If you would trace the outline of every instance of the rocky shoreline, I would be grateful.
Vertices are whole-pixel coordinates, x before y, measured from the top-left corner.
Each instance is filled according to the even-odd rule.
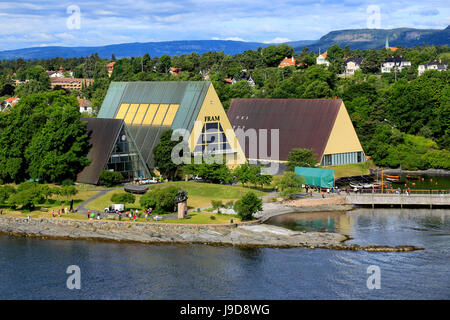
[[[260,224],[259,220],[246,223],[223,225],[201,225],[125,222],[109,221],[94,221],[62,219],[47,219],[43,218],[27,220],[23,218],[2,216],[0,220],[0,234],[6,234],[15,236],[36,237],[46,239],[57,239],[111,241],[156,244],[184,244],[199,243],[213,245],[222,245],[256,247],[291,248],[296,247],[321,248],[343,250],[387,251],[409,251],[423,249],[413,246],[388,247],[374,246],[361,246],[344,243],[349,237],[341,234],[317,232],[297,232],[274,226]]]

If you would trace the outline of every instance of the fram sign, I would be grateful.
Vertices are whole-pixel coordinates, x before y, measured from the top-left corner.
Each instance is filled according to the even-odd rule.
[[[207,122],[220,121],[220,116],[205,116],[204,118],[204,122]]]

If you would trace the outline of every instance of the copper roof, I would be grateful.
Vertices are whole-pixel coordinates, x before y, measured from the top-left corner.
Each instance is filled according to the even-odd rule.
[[[235,130],[239,128],[246,130],[252,128],[257,130],[262,129],[267,129],[269,157],[270,159],[270,130],[275,129],[279,129],[279,160],[286,161],[289,154],[293,148],[305,148],[312,149],[318,156],[317,160],[320,161],[322,157],[340,107],[342,103],[342,99],[233,99],[230,106],[227,114],[231,124]],[[246,158],[248,158],[249,148],[246,144],[245,149]],[[267,159],[260,154],[258,145],[258,159]]]

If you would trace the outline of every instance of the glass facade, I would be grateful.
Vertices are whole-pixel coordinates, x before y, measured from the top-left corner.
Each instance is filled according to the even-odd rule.
[[[233,152],[227,140],[226,136],[222,127],[219,122],[208,122],[203,124],[202,132],[197,142],[196,146],[194,150],[194,154],[205,153],[203,152],[214,154],[224,154],[229,152]]]
[[[321,164],[323,166],[330,166],[335,165],[348,164],[364,162],[365,160],[364,153],[362,152],[350,152],[348,153],[331,154],[325,155],[323,156]]]
[[[119,172],[123,175],[125,181],[130,181],[136,178],[147,178],[150,176],[146,176],[147,170],[144,164],[139,157],[138,153],[130,139],[123,126],[117,139],[113,149],[110,157],[107,163],[105,170],[110,170],[114,171]]]

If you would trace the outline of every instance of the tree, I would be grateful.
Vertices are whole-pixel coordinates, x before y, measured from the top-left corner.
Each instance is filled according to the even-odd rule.
[[[134,204],[136,200],[136,197],[132,194],[127,192],[125,193],[116,193],[111,196],[111,198],[110,198],[113,203],[121,203],[125,204],[129,203],[130,204]]]
[[[278,184],[278,186],[280,190],[280,195],[286,199],[292,199],[295,194],[300,192],[304,189],[302,189],[303,180],[300,176],[295,173],[291,171],[285,171],[283,175]]]
[[[60,195],[68,200],[72,200],[72,199],[78,192],[77,188],[74,186],[63,186],[60,190]]]
[[[175,204],[175,197],[178,193],[178,189],[172,186],[170,187],[160,188],[156,188],[149,190],[146,194],[141,197],[140,202],[141,207],[146,208],[152,208],[154,213],[162,214],[167,213],[174,213]]]
[[[171,58],[169,55],[165,54],[160,57],[157,67],[158,72],[168,74],[169,71],[171,66]]]
[[[17,192],[11,195],[7,203],[15,207],[21,205],[23,209],[27,209],[32,210],[38,204],[44,202],[44,197],[41,189],[39,185],[35,183],[28,183],[28,182],[19,185]]]
[[[294,50],[290,45],[284,44],[280,44],[282,45],[275,46],[273,45],[265,47],[262,51],[263,60],[268,67],[277,67],[281,60],[286,57],[290,57],[294,54]]]
[[[99,184],[107,187],[111,187],[119,184],[124,180],[123,175],[119,172],[105,170],[100,173],[99,180]]]
[[[341,73],[343,65],[344,60],[343,59],[344,53],[341,47],[337,44],[336,44],[332,46],[327,50],[327,59],[330,63],[330,69],[335,73]]]
[[[317,154],[314,153],[312,149],[305,149],[295,148],[289,153],[286,165],[289,169],[289,170],[294,171],[295,167],[314,167],[317,163]]]
[[[0,204],[5,204],[7,203],[10,196],[16,192],[15,188],[11,186],[7,185],[3,186],[0,186]]]
[[[250,168],[249,164],[245,163],[240,165],[234,169],[233,174],[239,180],[237,181],[242,183],[242,186],[245,186],[245,182],[246,183],[250,181]]]
[[[243,196],[240,200],[236,201],[235,206],[234,204],[234,209],[238,214],[238,215],[242,220],[243,221],[251,220],[252,219],[252,215],[257,212],[262,210],[262,200],[256,196],[254,192],[249,192]]]
[[[173,130],[167,130],[161,135],[160,140],[153,150],[154,162],[155,167],[158,169],[163,176],[173,180],[177,172],[184,164],[175,164],[172,160],[172,151],[177,144],[181,142],[182,136],[178,141],[174,141],[171,139]]]

